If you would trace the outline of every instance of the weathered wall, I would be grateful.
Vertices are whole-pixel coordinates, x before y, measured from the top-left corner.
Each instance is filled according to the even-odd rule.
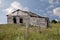
[[[29,20],[29,24],[33,25],[34,26],[46,27],[47,27],[47,19],[45,18],[39,18],[26,16],[19,17],[21,16],[16,16],[17,25],[18,24],[20,24],[19,20],[20,21],[19,19],[22,18],[23,20],[24,25],[27,21],[28,20]],[[14,23],[13,20],[13,16],[7,16],[7,20],[8,24],[13,24]]]
[[[13,17],[11,16],[7,16],[7,22],[8,24],[12,24],[13,22]]]
[[[45,18],[41,18],[31,17],[30,20],[30,24],[34,26],[39,26],[45,28],[47,27],[47,19]]]

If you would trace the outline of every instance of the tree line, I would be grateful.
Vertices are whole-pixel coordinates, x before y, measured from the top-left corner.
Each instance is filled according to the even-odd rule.
[[[58,21],[54,19],[50,21],[52,22],[50,23],[60,23],[60,21]]]

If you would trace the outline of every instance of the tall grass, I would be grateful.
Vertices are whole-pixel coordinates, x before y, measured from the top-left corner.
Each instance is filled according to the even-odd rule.
[[[39,31],[38,33],[38,28],[36,27],[29,27],[29,28],[28,32],[29,30],[28,37],[27,39],[25,36],[25,31],[26,29],[24,25],[22,26],[21,26],[18,24],[10,24],[0,25],[0,40],[60,40],[60,24],[59,23],[55,24],[51,23],[49,28],[47,29],[42,29],[42,30],[41,34]]]

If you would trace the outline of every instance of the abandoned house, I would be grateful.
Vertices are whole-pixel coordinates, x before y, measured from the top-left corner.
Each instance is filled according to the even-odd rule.
[[[24,23],[29,22],[30,25],[43,27],[45,28],[48,27],[48,23],[49,19],[47,17],[43,17],[31,12],[23,11],[19,9],[15,11],[14,11],[10,14],[7,15],[7,23],[10,24],[26,24]]]

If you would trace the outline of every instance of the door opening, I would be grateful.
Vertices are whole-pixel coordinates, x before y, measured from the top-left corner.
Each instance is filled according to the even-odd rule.
[[[21,17],[20,19],[20,23],[23,23],[23,19]]]
[[[16,25],[17,21],[16,23],[16,17],[15,18],[14,16],[13,21]]]

